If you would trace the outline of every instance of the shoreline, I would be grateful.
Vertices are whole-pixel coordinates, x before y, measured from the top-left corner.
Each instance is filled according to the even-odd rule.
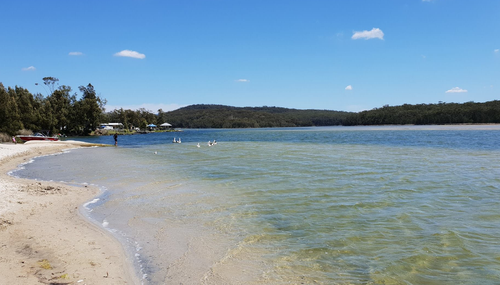
[[[72,186],[57,182],[40,181],[13,177],[6,174],[34,157],[57,153],[68,149],[95,145],[74,141],[63,142],[33,142],[15,145],[11,143],[0,143],[0,283],[7,284],[141,284],[135,273],[132,263],[121,243],[109,233],[85,218],[80,212],[81,207],[100,193],[99,188],[87,186],[83,187]]]

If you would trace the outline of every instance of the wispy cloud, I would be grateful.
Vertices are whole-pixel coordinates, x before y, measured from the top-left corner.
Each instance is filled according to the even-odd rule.
[[[33,66],[28,66],[30,67],[22,68],[22,71],[33,71],[37,69]]]
[[[145,104],[131,105],[106,105],[105,108],[107,112],[110,111],[123,108],[125,110],[129,109],[132,110],[137,110],[143,108],[147,110],[149,110],[155,113],[160,109],[161,109],[165,112],[172,111],[180,108],[185,107],[185,105],[181,105],[172,103],[173,104],[153,103],[143,103]]]
[[[499,53],[500,51],[500,49],[495,49],[494,51],[495,53]]]
[[[128,57],[140,59],[144,59],[146,57],[145,54],[142,54],[135,51],[128,50],[124,50],[114,54],[114,56],[124,57]]]
[[[84,54],[81,52],[69,52],[69,55],[72,56],[80,56]]]
[[[250,82],[250,80],[246,79],[239,79],[234,81],[238,82]]]
[[[451,89],[446,91],[445,93],[464,93],[468,92],[467,90],[457,87],[453,87],[455,88],[451,88]]]
[[[350,105],[346,107],[346,110],[350,112],[359,112],[367,110],[369,110],[370,109],[366,106],[358,105]]]
[[[377,38],[383,40],[384,35],[383,31],[378,28],[373,28],[372,30],[368,31],[367,30],[361,31],[355,31],[352,37],[353,40],[360,39],[367,39],[365,40]]]
[[[351,85],[347,85],[349,86],[345,87],[345,90],[352,90],[353,89]]]

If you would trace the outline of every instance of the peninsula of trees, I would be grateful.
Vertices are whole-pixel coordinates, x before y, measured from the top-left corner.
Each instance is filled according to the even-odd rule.
[[[5,88],[0,82],[0,133],[15,134],[24,129],[33,131],[48,130],[55,134],[59,133],[69,135],[89,135],[102,123],[114,122],[123,124],[126,129],[140,128],[145,129],[148,124],[161,124],[168,121],[174,128],[243,128],[325,126],[340,125],[349,126],[362,125],[413,124],[417,125],[440,124],[477,124],[500,123],[500,101],[496,100],[482,103],[469,102],[465,103],[446,103],[391,106],[385,106],[362,112],[348,112],[325,110],[303,110],[274,107],[235,107],[220,105],[192,105],[165,113],[161,109],[156,112],[144,109],[134,110],[119,109],[105,112],[106,100],[98,96],[93,86],[89,84],[78,88],[81,94],[71,94],[72,89],[64,85],[56,87],[58,79],[53,77],[44,77],[44,86],[50,91],[46,97],[39,93],[34,95],[23,87]]]

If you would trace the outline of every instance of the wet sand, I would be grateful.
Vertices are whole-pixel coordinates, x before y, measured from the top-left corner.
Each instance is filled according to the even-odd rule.
[[[99,189],[92,187],[74,187],[54,182],[42,182],[8,176],[7,173],[23,163],[29,161],[32,157],[60,152],[65,149],[90,145],[84,143],[67,141],[54,143],[46,142],[33,142],[15,145],[11,143],[0,144],[0,284],[140,284],[139,279],[134,275],[132,265],[120,243],[107,232],[88,221],[78,212],[82,204],[99,194]]]

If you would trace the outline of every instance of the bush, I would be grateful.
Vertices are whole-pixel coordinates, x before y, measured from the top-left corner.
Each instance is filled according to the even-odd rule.
[[[34,133],[31,130],[23,129],[18,131],[15,133],[18,135],[31,135]]]
[[[0,142],[10,142],[12,141],[12,137],[6,133],[0,133]]]

